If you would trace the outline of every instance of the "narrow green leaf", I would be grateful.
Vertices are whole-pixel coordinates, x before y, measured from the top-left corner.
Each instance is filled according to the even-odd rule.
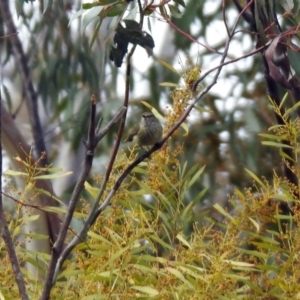
[[[99,193],[99,188],[95,188],[90,185],[87,181],[86,182],[85,180],[84,187],[87,191],[93,198],[95,201]]]
[[[236,249],[243,253],[256,257],[265,259],[269,258],[269,255],[266,253],[261,252],[253,250],[249,250],[241,248],[239,248],[237,247]]]
[[[281,102],[280,101],[279,110],[280,108],[280,111],[283,106],[288,97],[288,93],[285,93],[285,94]]]
[[[165,121],[165,119],[152,105],[145,101],[140,101],[143,105],[150,109],[151,111],[155,116],[157,118],[161,121]]]
[[[109,260],[104,264],[101,266],[101,270],[102,268],[103,270],[117,259],[121,256],[124,254],[122,253],[128,252],[129,248],[128,246],[121,248],[120,250],[110,256]]]
[[[266,188],[265,184],[257,177],[254,173],[247,169],[245,169],[248,174],[256,181],[254,182],[260,183],[258,184],[264,188]]]
[[[257,232],[261,231],[260,230],[260,226],[255,220],[250,217],[249,218],[249,219],[253,224],[255,227]]]
[[[296,104],[295,104],[290,108],[285,111],[284,116],[285,117],[287,117],[292,113],[296,111],[300,105],[300,102],[296,102]]]
[[[62,201],[58,198],[51,192],[48,191],[44,189],[40,189],[35,187],[35,191],[36,191],[47,196],[52,199],[56,201],[62,205],[64,205],[63,201]]]
[[[176,238],[180,241],[186,246],[190,249],[191,249],[191,246],[181,234],[177,234]]]
[[[202,112],[214,113],[213,112],[213,110],[205,108],[201,106],[195,105],[194,107],[197,111]]]
[[[81,15],[82,15],[84,11],[82,10],[77,11],[72,17],[71,17],[69,22],[68,25],[69,27],[70,25],[73,21],[79,17],[81,17]]]
[[[173,0],[174,2],[184,7],[186,7],[184,0]]]
[[[271,146],[280,148],[284,148],[293,149],[293,147],[290,147],[292,146],[286,144],[280,143],[269,141],[263,141],[262,144],[267,146]]]
[[[32,178],[36,180],[39,179],[55,179],[68,176],[72,174],[74,172],[68,171],[70,172],[66,172],[61,174],[48,174],[36,176],[32,177]]]
[[[139,259],[139,260],[147,262],[156,262],[160,263],[164,265],[169,263],[169,260],[165,259],[166,258],[159,257],[148,255],[142,255]],[[173,248],[172,250],[174,250]]]
[[[178,87],[178,84],[169,82],[163,82],[159,84],[160,86],[169,87],[176,87],[174,88]]]
[[[129,288],[137,290],[151,296],[157,296],[159,293],[159,291],[151,287],[147,286],[132,286]]]
[[[192,285],[190,281],[186,280],[183,274],[178,270],[174,268],[169,267],[165,267],[166,270],[182,281],[191,289],[193,290],[195,289],[193,285]]]
[[[274,271],[276,272],[281,270],[282,268],[282,266],[268,265],[258,265],[260,264],[256,265],[256,268],[262,270],[270,271]]]
[[[179,9],[179,8],[174,5],[170,4],[168,4],[168,7],[170,11],[172,17],[177,18],[181,18],[183,14]]]
[[[105,6],[99,2],[95,2],[93,3],[83,3],[82,5],[82,9],[86,10],[89,9],[90,9],[97,6]]]
[[[51,8],[53,1],[54,0],[43,0],[43,4],[44,8],[43,10],[43,14],[45,14],[48,9],[52,9]]]
[[[265,34],[263,25],[260,19],[260,15],[265,13],[262,12],[265,10],[262,6],[266,7],[265,6],[265,1],[259,0],[255,0],[254,9],[255,20],[259,35],[261,39],[261,42],[263,45],[266,44],[267,41],[266,36]]]
[[[165,248],[173,251],[174,249],[173,247],[165,242],[157,236],[153,235],[152,234],[151,239],[157,242]]]
[[[132,172],[135,173],[143,174],[144,175],[148,175],[148,174],[147,170],[138,166],[134,168]]]
[[[294,51],[294,50],[290,49],[290,47],[287,47],[288,57],[291,64],[297,75],[300,76],[300,66],[299,62],[300,58],[299,52]],[[299,47],[290,41],[292,47],[294,47],[294,49],[297,49]],[[300,1],[298,0],[299,1],[298,6],[298,11],[300,8]]]
[[[283,249],[280,247],[267,243],[256,242],[252,242],[250,243],[260,248],[274,251],[279,251],[281,253],[288,253],[288,251]]]
[[[238,225],[237,219],[236,221],[223,207],[222,207],[217,203],[212,206],[223,215],[232,221],[233,224]]]
[[[279,153],[282,158],[289,160],[295,163],[296,163],[296,160],[290,156],[286,153],[281,150],[280,149]]]
[[[40,215],[29,215],[31,216],[24,215],[23,217],[23,221],[25,222],[29,222],[36,221],[38,218],[39,220]]]
[[[258,133],[259,136],[264,137],[269,139],[278,140],[284,140],[285,138],[283,137],[271,134],[260,133],[259,135]]]
[[[84,270],[76,270],[72,269],[70,270],[69,268],[65,270],[58,275],[58,279],[61,278],[71,278],[71,277],[85,274],[87,272]]]
[[[23,172],[10,170],[8,170],[3,174],[11,176],[26,176],[27,178],[28,174]]]
[[[209,283],[209,280],[206,279],[205,276],[199,274],[196,272],[199,272],[199,269],[193,268],[190,266],[186,265],[180,266],[182,265],[178,265],[178,268],[182,270],[182,271],[190,276],[191,276],[195,278],[200,279],[205,282],[208,283]],[[201,273],[205,273],[207,271],[204,269],[200,271]]]
[[[172,66],[166,62],[158,58],[156,58],[159,63],[174,73],[180,76],[181,74]]]
[[[101,12],[100,15],[100,19],[96,26],[94,31],[93,34],[89,47],[92,48],[93,45],[98,35],[102,22],[103,18],[101,16]]]
[[[103,8],[102,6],[98,6],[90,9],[81,16],[81,25],[80,27],[81,35],[83,34],[85,30],[89,23],[95,19],[99,14]]]
[[[199,170],[198,171],[195,175],[194,173],[194,175],[190,181],[188,183],[188,188],[190,188],[198,179],[199,181],[199,179],[203,172],[205,168],[205,166],[204,166]]]
[[[48,212],[61,213],[65,214],[67,209],[65,208],[53,206],[45,206],[41,209]]]

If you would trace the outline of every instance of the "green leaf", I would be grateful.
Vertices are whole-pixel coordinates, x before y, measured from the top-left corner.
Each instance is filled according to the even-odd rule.
[[[71,17],[69,22],[68,25],[69,27],[71,23],[76,19],[82,15],[84,11],[82,10],[77,11],[72,17]]]
[[[74,172],[68,171],[70,172],[66,172],[61,174],[48,174],[36,176],[32,177],[32,178],[36,180],[39,179],[55,179],[71,175]]]
[[[110,257],[108,261],[101,266],[101,269],[105,269],[106,267],[110,265],[121,256],[126,252],[128,252],[129,248],[129,246],[127,246],[120,249],[120,250],[115,253],[113,253]],[[121,266],[124,267],[124,266],[125,265]]]
[[[288,93],[286,93],[280,103],[279,107],[280,111],[286,101],[288,97]],[[275,104],[273,100],[274,99],[268,99],[270,100],[272,105],[274,105]]]
[[[192,285],[190,281],[186,280],[183,274],[178,270],[174,268],[169,267],[165,267],[165,269],[179,279],[184,282],[187,286],[188,287],[193,290],[195,289],[193,285]]]
[[[258,264],[257,263],[256,268],[261,270],[272,271],[279,272],[282,268],[282,266],[268,265],[262,265]]]
[[[284,148],[293,149],[293,147],[289,145],[281,143],[274,142],[270,141],[263,141],[262,144],[268,146],[276,147],[280,148]]]
[[[16,5],[15,3],[16,7],[17,15],[19,18],[21,11],[22,13],[23,8],[24,0],[17,0],[15,1]]]
[[[261,252],[253,250],[249,250],[241,248],[236,247],[236,249],[243,253],[256,257],[266,259],[270,258],[268,257],[270,256],[266,253]]]
[[[195,173],[190,181],[189,181],[187,186],[188,186],[189,189],[198,179],[199,181],[200,176],[201,176],[205,168],[205,166],[204,166],[199,170],[198,170],[196,174]]]
[[[86,270],[70,269],[69,270],[69,266],[68,265],[68,269],[64,270],[60,273],[59,272],[58,279],[61,278],[66,278],[77,277],[78,275],[82,275],[86,273]]]
[[[261,41],[263,45],[266,44],[267,41],[263,25],[260,19],[260,14],[264,14],[265,8],[265,1],[261,0],[255,0],[254,9],[255,20],[259,35],[261,39]]]
[[[90,9],[97,6],[104,6],[104,5],[98,2],[93,2],[95,3],[83,3],[82,5],[82,9],[86,10],[89,9]]]
[[[156,118],[157,118],[161,121],[165,121],[165,119],[152,105],[145,101],[140,101],[142,104],[149,108]]]
[[[277,140],[284,140],[285,138],[283,137],[271,134],[260,133],[259,135],[258,133],[259,136],[270,139]]]
[[[177,18],[181,18],[183,14],[179,9],[179,8],[174,5],[170,4],[168,4],[168,7],[170,11],[172,17]]]
[[[172,1],[184,7],[186,7],[184,0],[174,0]]]
[[[181,234],[177,234],[176,238],[186,246],[190,249],[193,248],[191,246]]]
[[[212,206],[223,215],[228,218],[228,219],[232,221],[233,224],[238,225],[238,221],[233,218],[227,211],[217,203]]]
[[[289,116],[289,115],[297,110],[300,105],[300,102],[298,102],[295,104],[290,108],[285,111],[284,116],[285,117]]]
[[[43,14],[45,14],[48,9],[51,9],[53,1],[54,0],[43,0],[43,4],[44,8],[43,10]]]
[[[175,249],[170,245],[165,242],[157,236],[153,235],[152,234],[151,239],[157,242],[162,246],[167,249],[174,251]]]
[[[96,200],[99,193],[99,189],[97,188],[92,187],[87,181],[86,182],[85,180],[84,187],[93,198],[95,200]]]
[[[8,89],[5,84],[2,83],[3,91],[5,96],[4,99],[5,97],[5,102],[7,106],[9,112],[13,111],[12,110],[12,100]]]
[[[291,65],[295,71],[295,72],[300,78],[300,65],[299,63],[300,57],[299,53],[291,49],[290,48],[290,47],[287,47],[288,57],[291,64]],[[296,48],[297,50],[298,46],[292,43],[291,42],[291,47],[294,47],[295,50]],[[300,2],[298,5],[298,6],[300,10]]]
[[[201,272],[199,273],[204,273],[208,271],[204,269],[203,269],[193,266],[185,264],[177,263],[178,268],[180,269],[186,274],[195,278],[200,279],[205,282],[208,283],[209,283],[209,280],[205,278],[206,277],[197,273]]]
[[[279,151],[280,156],[295,163],[296,163],[296,160],[290,156],[286,153],[281,150],[280,149],[280,153]]]
[[[181,75],[175,68],[166,62],[158,58],[155,59],[162,65],[174,73],[180,76]]]
[[[197,111],[202,112],[213,113],[213,110],[209,109],[196,105],[194,107]]]
[[[82,14],[81,19],[81,24],[80,28],[81,34],[82,36],[84,32],[89,23],[92,21],[99,15],[103,8],[98,6],[99,7],[94,7],[88,10],[86,13]]]
[[[28,222],[37,221],[35,220],[39,219],[40,215],[25,215],[23,216],[23,220],[24,222]]]
[[[260,226],[255,220],[250,217],[249,218],[249,219],[253,224],[255,227],[257,232],[261,231],[260,230]]]
[[[44,189],[40,189],[35,187],[35,191],[36,191],[47,196],[52,199],[53,199],[62,205],[66,204],[64,203],[51,192],[48,191]]]
[[[284,9],[285,11],[289,13],[293,10],[294,6],[294,1],[292,0],[287,0],[281,1],[283,0],[279,1],[278,1]]]
[[[57,213],[59,214],[63,213],[64,215],[66,212],[66,208],[59,207],[53,206],[45,206],[42,208],[44,211]]]
[[[108,7],[105,7],[105,12],[107,17],[112,17],[121,15],[126,8],[127,7],[127,3],[125,2],[118,2],[113,4]]]
[[[169,82],[163,82],[159,84],[160,86],[169,87],[176,87],[174,88],[178,87],[178,84]]]
[[[248,174],[256,181],[254,182],[260,183],[258,184],[264,188],[266,188],[265,184],[257,177],[254,173],[247,169],[245,169]]]
[[[147,286],[132,286],[129,288],[137,290],[151,296],[157,296],[159,293],[159,291],[151,287]]]
[[[28,174],[27,173],[18,171],[8,170],[3,174],[11,176],[26,176],[27,178]]]
[[[256,242],[252,242],[250,243],[260,248],[274,251],[279,251],[281,253],[290,253],[286,250],[282,249],[282,248],[268,243]]]
[[[103,19],[100,12],[100,20],[97,24],[93,33],[93,35],[89,46],[91,49],[98,35],[102,22]]]

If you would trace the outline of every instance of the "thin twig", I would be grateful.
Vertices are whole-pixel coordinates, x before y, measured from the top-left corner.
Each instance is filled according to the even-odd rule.
[[[190,35],[186,33],[186,32],[182,30],[178,27],[169,19],[165,16],[162,16],[165,21],[173,28],[183,36],[187,38],[189,40],[198,44],[203,47],[208,51],[212,53],[221,54],[223,54],[222,53],[214,49],[209,46],[202,43],[197,40]]]
[[[226,9],[225,11],[226,5],[225,0],[222,0],[222,10],[223,20],[227,33],[228,38],[230,35],[230,33],[226,19]]]
[[[68,229],[74,213],[77,203],[79,199],[85,183],[91,169],[94,156],[94,151],[97,144],[95,142],[95,130],[96,124],[95,120],[96,116],[96,103],[95,96],[92,96],[91,99],[90,122],[89,124],[88,139],[86,143],[86,152],[82,170],[74,189],[70,200],[65,218],[63,222],[57,239],[52,249],[52,253],[47,272],[44,287],[44,289],[40,298],[44,300],[49,299],[51,289],[53,285],[53,277],[57,261],[63,249]]]

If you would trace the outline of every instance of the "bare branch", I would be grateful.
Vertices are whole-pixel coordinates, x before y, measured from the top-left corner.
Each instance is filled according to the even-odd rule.
[[[94,94],[91,99],[90,121],[89,126],[88,139],[86,143],[86,147],[87,147],[84,161],[82,171],[79,177],[72,194],[64,221],[63,222],[57,239],[52,249],[52,253],[45,281],[44,289],[40,299],[49,299],[50,292],[53,285],[53,277],[56,264],[60,254],[61,254],[69,226],[72,219],[75,208],[84,187],[85,182],[91,169],[94,156],[94,152],[96,145],[95,138],[96,120],[95,122],[96,110],[96,103]]]

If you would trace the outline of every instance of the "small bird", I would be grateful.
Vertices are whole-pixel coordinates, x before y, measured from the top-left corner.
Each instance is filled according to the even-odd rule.
[[[123,141],[126,142],[132,142],[132,141],[141,147],[144,146],[148,146],[153,145],[157,142],[162,138],[163,128],[158,119],[150,112],[146,112],[142,114],[142,118],[139,124],[134,126],[129,132],[129,133],[128,137]]]

